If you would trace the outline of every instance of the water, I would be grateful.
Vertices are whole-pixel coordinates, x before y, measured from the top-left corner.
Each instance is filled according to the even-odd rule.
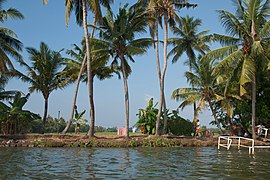
[[[233,149],[228,151],[224,149],[219,150],[215,147],[203,147],[201,148],[134,148],[130,149],[120,148],[31,148],[0,148],[0,179],[256,179],[269,179],[270,157],[270,150],[262,149],[255,149],[255,155],[249,155],[247,149],[243,149],[239,151]]]

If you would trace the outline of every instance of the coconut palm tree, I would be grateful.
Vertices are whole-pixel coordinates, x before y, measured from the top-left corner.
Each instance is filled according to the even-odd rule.
[[[26,48],[26,49],[29,54],[29,58],[31,62],[31,65],[29,65],[25,62],[21,60],[20,62],[22,66],[26,67],[28,71],[28,75],[22,74],[24,73],[17,72],[17,76],[24,81],[29,83],[30,85],[29,89],[30,93],[34,91],[41,92],[45,101],[44,107],[43,124],[43,132],[44,134],[48,108],[48,102],[51,92],[59,88],[63,88],[65,84],[62,82],[66,80],[62,77],[63,71],[60,70],[63,64],[63,59],[60,53],[60,51],[58,52],[50,50],[47,44],[41,41],[39,50],[30,47]]]
[[[101,22],[102,18],[102,13],[100,4],[101,5],[102,5],[108,9],[110,9],[110,4],[114,1],[112,0],[66,0],[66,25],[68,25],[68,23],[71,11],[75,9],[76,19],[77,23],[81,26],[83,25],[85,38],[86,40],[86,51],[87,53],[85,61],[87,62],[88,87],[90,106],[90,114],[91,122],[94,122],[95,118],[95,114],[93,110],[94,109],[93,98],[93,92],[90,90],[93,89],[91,79],[92,81],[91,74],[91,67],[90,44],[88,40],[89,34],[88,36],[87,19],[87,9],[91,10],[94,14],[94,24],[97,22]],[[77,80],[77,85],[75,91],[74,99],[72,109],[72,115],[71,119],[73,118],[75,105],[76,103],[76,98],[78,91],[78,89],[80,78],[81,73],[79,73]],[[91,137],[95,134],[92,131],[87,134]],[[90,38],[92,38],[94,34],[94,28],[93,28],[91,33]],[[83,69],[84,63],[82,63],[81,71]]]
[[[152,38],[144,38],[136,39],[135,35],[138,33],[146,33],[147,20],[143,9],[139,7],[134,7],[128,8],[127,4],[119,8],[119,13],[114,16],[112,12],[108,12],[108,15],[103,18],[103,22],[101,25],[102,30],[101,35],[101,39],[107,42],[109,47],[109,52],[106,48],[103,53],[110,53],[114,59],[112,64],[118,64],[118,61],[120,61],[121,71],[123,77],[124,85],[125,97],[126,119],[126,135],[129,139],[129,95],[127,79],[131,72],[131,68],[129,65],[128,60],[134,62],[133,56],[142,54],[146,53],[147,48],[152,44]]]
[[[210,35],[207,35],[209,31],[207,30],[199,32],[198,33],[198,28],[202,25],[202,21],[199,19],[194,19],[194,17],[185,16],[187,17],[185,17],[181,17],[181,22],[179,23],[183,26],[181,27],[175,27],[173,28],[173,32],[177,37],[168,39],[170,45],[171,43],[173,46],[172,50],[169,52],[168,57],[173,56],[172,62],[175,63],[179,60],[183,53],[187,55],[189,63],[189,71],[192,72],[192,65],[196,60],[196,56],[195,52],[197,51],[199,54],[204,55],[206,51],[210,51],[210,47],[206,44],[210,41]],[[195,102],[194,105],[194,117],[195,119],[196,104]],[[193,120],[196,121],[196,119]]]
[[[107,78],[111,78],[113,76],[113,72],[118,74],[118,67],[108,66],[106,66],[109,60],[109,54],[102,54],[98,52],[99,49],[103,49],[107,47],[108,47],[106,42],[96,39],[90,39],[92,45],[91,46],[91,59],[92,72],[91,70],[92,76],[92,81],[90,82],[94,83],[94,79],[96,76],[99,80],[103,80]],[[63,83],[68,83],[73,82],[77,79],[80,69],[84,60],[85,54],[85,41],[83,41],[82,44],[83,48],[80,48],[78,45],[74,44],[74,50],[68,50],[67,53],[74,59],[68,59],[67,65],[65,69],[63,70],[68,74],[65,76],[70,77]],[[87,76],[86,67],[84,66],[82,73],[81,81],[85,82],[89,82],[87,80]],[[95,121],[91,121],[90,124],[91,133],[95,131],[94,130]],[[63,132],[64,133],[66,133],[72,122],[72,120],[70,120],[67,125]],[[95,87],[92,84],[91,87]],[[94,91],[92,88],[93,93],[94,95]],[[95,109],[92,110],[95,112]],[[93,104],[93,108],[95,107]]]
[[[175,25],[175,21],[179,22],[180,20],[176,12],[182,8],[185,7],[197,7],[195,6],[197,5],[188,3],[186,0],[150,0],[148,4],[148,11],[152,12],[157,19],[158,19],[161,24],[162,20],[162,16],[163,18],[164,35],[163,54],[163,66],[162,71],[157,70],[162,73],[158,73],[160,82],[160,104],[159,111],[157,119],[156,128],[156,135],[160,135],[160,119],[162,111],[162,108],[165,104],[164,87],[165,79],[165,75],[167,68],[167,57],[168,35],[168,26],[172,27]],[[166,132],[166,129],[167,123],[165,121],[164,126],[164,128]],[[156,32],[155,35],[157,35],[157,33],[158,27],[155,27]],[[158,24],[159,23],[154,24],[157,26]],[[164,112],[166,112],[166,109],[164,109]],[[159,46],[155,45],[157,49],[157,47]],[[158,60],[155,61],[158,63]],[[160,67],[158,64],[158,68]]]
[[[216,98],[217,92],[217,87],[216,80],[217,76],[213,75],[212,72],[214,67],[214,63],[208,60],[204,60],[206,61],[191,62],[193,63],[192,65],[194,72],[186,72],[185,75],[189,83],[195,87],[191,88],[179,88],[173,91],[172,96],[173,99],[178,100],[182,100],[184,101],[180,104],[179,108],[183,108],[182,109],[188,105],[194,104],[195,102],[199,102],[196,109],[195,114],[195,119],[197,119],[197,114],[202,110],[207,107],[206,104],[208,104],[212,113],[213,116],[216,124],[219,129],[221,129],[220,123],[218,119],[217,120],[215,105]]]
[[[18,60],[22,58],[20,54],[20,52],[22,49],[22,44],[17,38],[17,36],[15,32],[10,29],[9,29],[2,26],[0,28],[0,71],[2,76],[5,75],[11,75],[11,73],[14,69],[14,67],[10,58],[14,58]],[[24,17],[17,9],[11,8],[10,8],[6,10],[2,9],[3,3],[5,2],[4,0],[0,0],[0,21],[1,23],[5,23],[8,19],[8,18],[15,19],[23,19]]]
[[[259,63],[267,65],[270,59],[266,56],[269,45],[270,26],[269,15],[270,10],[269,1],[257,0],[232,0],[234,3],[237,11],[234,13],[222,10],[218,11],[221,22],[225,29],[228,35],[215,35],[216,40],[220,41],[224,47],[214,50],[207,54],[204,58],[214,60],[221,59],[219,65],[215,68],[214,73],[223,73],[231,77],[230,75],[239,72],[240,94],[242,96],[248,93],[248,84],[251,84],[252,90],[251,89],[252,105],[252,138],[256,139],[255,130],[255,120],[256,116],[255,112],[256,94],[256,70]],[[226,78],[227,82],[231,80],[230,78]]]

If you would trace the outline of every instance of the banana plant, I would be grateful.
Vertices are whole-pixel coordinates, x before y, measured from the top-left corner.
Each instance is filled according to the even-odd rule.
[[[137,114],[136,114],[139,118],[139,120],[133,125],[135,126],[139,126],[141,131],[145,134],[155,134],[155,131],[156,121],[158,113],[158,109],[156,107],[158,103],[157,102],[154,106],[153,99],[152,97],[147,104],[146,108],[144,109],[139,109],[139,113]]]
[[[81,111],[83,112],[78,112],[77,107],[76,105],[75,107],[75,116],[74,120],[76,124],[75,127],[75,133],[78,133],[80,131],[80,127],[83,125],[86,125],[84,124],[88,121],[87,120],[82,118],[86,111],[87,110]]]
[[[23,133],[26,131],[29,126],[31,121],[40,118],[40,116],[30,111],[26,110],[23,109],[23,107],[26,103],[27,102],[30,95],[31,94],[27,94],[26,96],[21,95],[23,94],[19,92],[18,91],[14,97],[13,102],[9,102],[10,106],[9,106],[2,102],[0,102],[0,117],[1,129],[3,134],[10,134]]]

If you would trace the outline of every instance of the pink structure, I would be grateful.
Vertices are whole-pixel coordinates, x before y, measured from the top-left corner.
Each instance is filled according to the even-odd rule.
[[[117,135],[126,135],[127,133],[126,132],[126,128],[118,128],[117,131]]]

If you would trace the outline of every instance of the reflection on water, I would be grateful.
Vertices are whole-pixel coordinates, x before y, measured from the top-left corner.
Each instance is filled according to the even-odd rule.
[[[140,178],[145,179],[153,178],[164,179],[255,179],[269,179],[269,173],[270,161],[269,150],[256,150],[255,156],[250,156],[245,148],[241,151],[233,150],[228,151],[224,149],[219,151],[214,147],[206,147],[204,148],[139,148],[127,149],[121,148],[117,149],[109,148],[95,148],[97,149],[85,148],[0,148],[0,179],[136,179]]]

